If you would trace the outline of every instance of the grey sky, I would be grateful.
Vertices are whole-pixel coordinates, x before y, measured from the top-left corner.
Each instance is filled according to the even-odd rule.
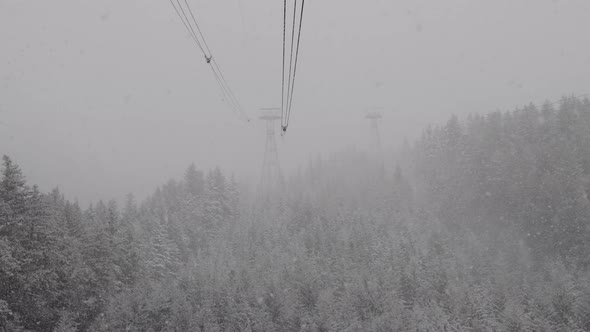
[[[0,0],[0,153],[9,154],[21,164],[31,182],[40,184],[44,191],[58,185],[70,197],[77,197],[83,202],[135,193],[142,196],[170,177],[180,174],[192,160],[203,169],[217,165],[244,178],[256,179],[262,162],[264,134],[261,123],[242,124],[221,99],[219,90],[199,50],[191,42],[167,0],[51,0]],[[363,147],[369,139],[369,124],[362,118],[367,107],[386,107],[381,131],[386,146],[396,146],[404,136],[415,137],[426,124],[445,120],[451,113],[486,112],[559,97],[565,93],[590,93],[590,46],[587,35],[590,30],[590,2],[586,0],[465,0],[427,1],[363,0],[307,0],[291,127],[286,137],[279,139],[280,156],[286,169],[306,164],[308,157],[350,145]],[[282,1],[260,0],[195,0],[191,1],[207,39],[232,88],[251,117],[258,116],[257,108],[280,105]]]

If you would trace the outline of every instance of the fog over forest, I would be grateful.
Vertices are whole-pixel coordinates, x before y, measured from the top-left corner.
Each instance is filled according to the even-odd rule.
[[[256,120],[244,126],[221,99],[219,89],[199,49],[194,46],[168,0],[36,1],[0,0],[0,89],[0,150],[18,160],[29,179],[47,191],[58,185],[68,197],[85,204],[115,197],[121,202],[128,191],[142,197],[192,162],[205,169],[218,166],[255,184],[259,179],[264,149],[264,124]],[[399,147],[404,137],[417,138],[426,125],[443,122],[452,114],[484,113],[562,98],[564,94],[590,93],[590,52],[584,32],[590,30],[590,5],[586,0],[407,1],[366,0],[362,1],[307,1],[294,103],[293,130],[279,143],[282,168],[294,170],[319,154],[328,155],[348,146],[367,147],[370,129],[363,117],[368,109],[381,106],[384,117],[380,127],[384,146],[389,149]],[[281,61],[282,1],[193,0],[192,5],[208,42],[245,111],[255,120],[261,107],[279,107],[281,102]]]
[[[206,0],[0,1],[0,332],[154,331],[590,331],[590,48],[586,35],[590,28],[590,3],[582,0],[412,1]]]

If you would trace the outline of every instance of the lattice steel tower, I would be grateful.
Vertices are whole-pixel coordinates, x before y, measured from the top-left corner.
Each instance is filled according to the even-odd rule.
[[[379,122],[382,118],[382,114],[376,111],[373,111],[368,113],[365,117],[366,119],[370,120],[372,131],[372,141],[371,143],[373,151],[379,155],[381,155],[382,151],[381,138],[379,130]]]
[[[279,161],[276,139],[276,122],[281,118],[277,111],[279,111],[279,108],[262,108],[263,114],[258,118],[266,122],[266,138],[264,158],[259,188],[260,193],[265,196],[269,195],[282,185],[283,179]]]

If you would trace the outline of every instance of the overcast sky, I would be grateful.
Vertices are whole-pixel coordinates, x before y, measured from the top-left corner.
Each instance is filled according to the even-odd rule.
[[[0,154],[8,154],[20,164],[30,181],[46,191],[58,185],[67,196],[85,203],[102,198],[119,198],[129,191],[141,197],[169,178],[180,176],[190,161],[205,169],[216,165],[245,179],[256,179],[261,167],[264,145],[264,127],[258,120],[245,125],[224,103],[214,79],[199,50],[191,42],[168,0],[0,0]],[[279,152],[285,170],[306,164],[310,156],[325,154],[347,146],[365,147],[369,139],[369,125],[363,117],[368,108],[382,107],[381,133],[386,147],[398,146],[404,136],[416,137],[426,124],[443,122],[449,115],[512,109],[523,104],[590,92],[590,0],[406,0],[307,0],[291,125],[286,136],[279,139]],[[281,105],[282,0],[190,0],[205,36],[230,85],[251,117],[256,118],[259,108]]]

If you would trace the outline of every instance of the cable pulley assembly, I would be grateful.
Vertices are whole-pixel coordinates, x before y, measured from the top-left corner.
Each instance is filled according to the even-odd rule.
[[[207,64],[209,64],[223,96],[232,110],[242,119],[249,122],[250,120],[244,111],[224,76],[218,63],[213,57],[211,50],[208,45],[188,0],[184,0],[184,4],[179,0],[169,0],[176,13],[194,42],[202,52],[205,58]]]

